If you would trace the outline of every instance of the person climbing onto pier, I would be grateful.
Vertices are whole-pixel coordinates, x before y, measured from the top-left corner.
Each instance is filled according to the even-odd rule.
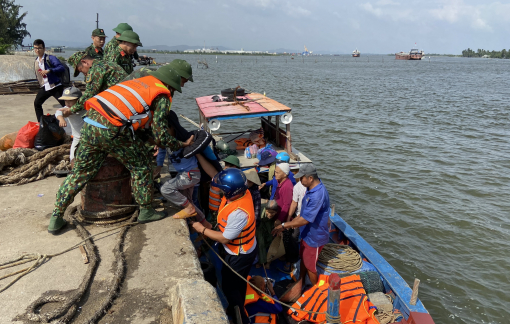
[[[93,42],[90,46],[85,49],[85,53],[91,57],[95,59],[103,59],[104,53],[103,47],[105,44],[105,40],[106,36],[103,29],[94,29],[91,36]]]
[[[132,61],[132,56],[136,51],[137,47],[142,46],[140,39],[138,34],[130,30],[126,30],[117,38],[118,46],[109,51],[104,57],[105,61],[116,63],[122,67],[125,71],[128,74],[132,73],[134,69]]]
[[[300,249],[301,264],[300,267],[300,280],[302,280],[307,273],[313,286],[317,283],[318,276],[316,266],[319,254],[324,246],[329,240],[329,233],[328,224],[330,209],[329,195],[327,190],[318,176],[317,171],[313,163],[301,164],[299,171],[295,176],[301,179],[302,184],[308,189],[303,199],[301,209],[301,215],[290,222],[285,222],[273,229],[272,234],[277,235],[287,228],[300,228],[302,239]]]
[[[208,229],[198,222],[193,223],[193,228],[199,233],[221,243],[227,254],[225,260],[232,269],[246,279],[257,254],[257,241],[255,235],[255,216],[252,198],[247,186],[247,180],[242,170],[231,168],[220,172],[214,177],[211,185],[222,191],[224,195],[222,199],[217,218],[219,231]],[[227,267],[222,267],[222,290],[229,304],[226,312],[231,318],[235,318],[235,306],[239,307],[243,324],[250,324],[247,314],[243,311],[246,291],[246,283]]]
[[[114,157],[130,171],[133,182],[133,195],[140,208],[138,222],[143,223],[159,220],[166,216],[166,212],[157,212],[151,207],[152,200],[153,184],[152,173],[148,156],[144,151],[144,141],[134,133],[140,129],[150,129],[156,144],[176,151],[191,144],[193,140],[193,136],[183,143],[175,139],[169,132],[167,120],[167,115],[171,107],[172,95],[175,90],[180,91],[180,76],[172,70],[161,68],[147,76],[139,79],[129,80],[100,93],[87,101],[85,107],[88,111],[82,130],[80,144],[76,152],[75,163],[72,173],[67,177],[58,190],[55,205],[47,231],[52,234],[56,234],[67,224],[63,217],[66,208],[72,203],[77,193],[81,191],[88,181],[94,178],[108,154]]]

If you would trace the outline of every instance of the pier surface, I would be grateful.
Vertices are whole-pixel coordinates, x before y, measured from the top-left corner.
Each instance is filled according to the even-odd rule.
[[[125,240],[126,274],[119,295],[98,323],[228,323],[215,291],[203,278],[203,274],[193,246],[189,238],[188,227],[184,221],[167,218],[160,221],[136,226],[128,230]],[[51,177],[20,186],[0,187],[0,263],[26,253],[54,254],[82,241],[70,225],[57,237],[46,232],[55,199],[55,194],[64,178]],[[12,319],[24,313],[28,305],[48,291],[67,292],[78,288],[87,269],[78,248],[52,259],[22,278],[11,287],[0,294],[0,323],[23,323]],[[117,241],[118,230],[103,238],[95,240],[101,260],[90,289],[81,301],[79,311],[73,322],[80,323],[90,317],[108,293],[114,267],[114,247]],[[0,136],[19,130],[28,120],[35,121],[33,102],[35,95],[0,96]],[[51,97],[44,105],[44,113],[54,113],[59,103]],[[91,235],[112,227],[85,225]],[[23,269],[27,265],[21,265],[15,268],[0,270],[0,277],[15,270]],[[11,281],[8,277],[0,282],[0,288]],[[176,210],[166,206],[167,211],[171,216]],[[73,205],[78,204],[81,200],[78,194]]]

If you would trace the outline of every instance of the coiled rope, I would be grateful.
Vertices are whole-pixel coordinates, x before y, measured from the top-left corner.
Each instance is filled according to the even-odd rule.
[[[73,216],[77,209],[76,207],[70,207],[63,216],[76,226],[77,235],[83,240],[73,246],[55,254],[41,254],[37,253],[25,254],[17,258],[0,264],[0,270],[33,261],[34,263],[29,267],[1,277],[0,280],[19,274],[10,283],[0,289],[0,293],[7,289],[24,276],[35,270],[41,265],[52,258],[63,254],[77,248],[84,243],[89,253],[89,263],[88,268],[79,287],[70,294],[66,294],[58,292],[40,297],[27,307],[26,313],[17,316],[18,320],[27,320],[37,322],[48,322],[53,320],[57,323],[66,323],[70,322],[76,313],[79,303],[92,281],[99,264],[100,258],[97,249],[92,238],[118,229],[122,229],[119,233],[116,247],[114,248],[115,264],[115,272],[110,284],[110,288],[107,298],[103,300],[97,311],[87,320],[83,323],[95,323],[106,311],[117,294],[125,274],[125,261],[123,247],[125,234],[130,227],[138,224],[136,220],[138,216],[138,211],[131,215],[130,223],[124,224],[93,235],[91,235]],[[60,303],[62,304],[50,312],[44,313],[38,313],[37,310],[47,303]]]
[[[68,169],[70,164],[69,160],[70,144],[66,144],[44,150],[40,152],[34,149],[10,149],[4,152],[0,152],[0,170],[9,166],[14,168],[8,174],[4,175],[0,175],[0,186],[7,186],[20,185],[42,179],[51,174],[55,169],[60,170]]]
[[[361,257],[359,253],[347,245],[336,244],[332,243],[327,243],[324,247],[321,252],[318,259],[319,262],[325,265],[325,267],[318,263],[317,266],[327,271],[331,269],[348,273],[350,273],[360,269],[363,265]]]

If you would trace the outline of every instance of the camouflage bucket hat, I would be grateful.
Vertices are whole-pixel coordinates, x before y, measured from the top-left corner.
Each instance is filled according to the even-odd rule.
[[[108,37],[105,34],[103,29],[95,29],[94,31],[93,29],[92,36],[104,37]]]
[[[181,87],[180,86],[181,78],[179,74],[175,71],[174,70],[163,67],[162,67],[157,70],[153,72],[152,71],[148,72],[148,74],[153,76],[158,79],[162,82],[168,85],[173,88],[177,91],[181,93],[182,93]]]
[[[131,26],[129,24],[125,23],[119,23],[117,27],[112,30],[116,32],[116,33],[123,34],[121,33],[127,30],[133,31],[131,30],[133,30]]]
[[[167,66],[173,69],[182,77],[192,82],[193,82],[192,69],[191,65],[186,61],[181,59],[175,59]]]
[[[75,53],[69,57],[68,62],[74,69],[74,77],[76,77],[79,75],[80,71],[77,70],[77,67],[80,62],[87,54],[84,52],[77,52]]]
[[[120,36],[116,39],[119,41],[124,41],[132,43],[142,47],[142,42],[141,44],[140,39],[138,34],[132,31],[128,30],[127,30],[123,32],[122,31],[121,36]]]

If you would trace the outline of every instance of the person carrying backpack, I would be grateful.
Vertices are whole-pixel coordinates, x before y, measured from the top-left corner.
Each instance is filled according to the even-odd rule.
[[[45,45],[44,41],[40,39],[36,39],[33,44],[34,50],[38,56],[34,63],[35,73],[40,86],[39,90],[34,101],[34,107],[38,123],[43,115],[44,115],[42,106],[48,98],[53,97],[57,100],[62,107],[65,107],[65,101],[57,99],[62,96],[65,81],[69,81],[69,75],[66,79],[65,74],[69,74],[68,69],[54,56],[45,54]]]

